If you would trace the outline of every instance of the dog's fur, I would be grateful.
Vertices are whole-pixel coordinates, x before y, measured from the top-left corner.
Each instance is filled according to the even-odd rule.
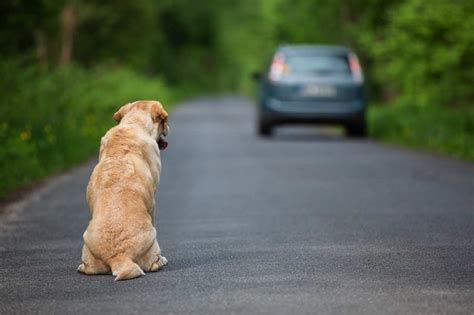
[[[84,242],[82,254],[82,261],[77,271],[87,274],[107,274],[111,272],[118,280],[132,279],[142,275],[146,272],[157,271],[167,264],[166,258],[162,256],[156,237],[155,221],[155,202],[154,195],[160,180],[161,164],[159,147],[157,143],[161,135],[166,136],[169,130],[168,115],[159,102],[153,101],[137,101],[123,106],[112,116],[119,124],[108,131],[101,141],[99,160],[91,176],[87,189],[87,199],[92,217],[83,236]]]

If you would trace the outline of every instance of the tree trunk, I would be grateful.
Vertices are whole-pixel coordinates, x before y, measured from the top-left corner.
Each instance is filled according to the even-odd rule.
[[[72,3],[68,3],[63,9],[61,15],[62,30],[61,43],[61,49],[59,59],[59,65],[63,66],[71,63],[73,54],[73,50],[74,38],[76,30],[78,19],[78,15],[76,6]]]

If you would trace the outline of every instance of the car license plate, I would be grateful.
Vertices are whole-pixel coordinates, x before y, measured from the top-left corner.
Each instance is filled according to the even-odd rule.
[[[311,97],[333,97],[336,95],[336,91],[335,87],[331,86],[323,85],[307,85],[303,87],[302,92],[302,96]]]

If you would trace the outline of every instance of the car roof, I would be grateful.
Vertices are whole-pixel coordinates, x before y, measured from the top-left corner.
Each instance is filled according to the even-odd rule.
[[[317,54],[326,55],[346,55],[352,51],[348,48],[343,46],[329,45],[317,45],[304,44],[300,45],[283,45],[278,48],[278,52],[281,52],[285,54],[292,55],[303,55],[312,54],[319,55]]]

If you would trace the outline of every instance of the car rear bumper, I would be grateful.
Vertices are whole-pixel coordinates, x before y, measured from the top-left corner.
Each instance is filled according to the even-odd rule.
[[[344,123],[364,119],[365,107],[365,103],[363,100],[345,101],[283,101],[276,99],[269,99],[262,104],[260,113],[263,120],[274,123],[295,123],[299,122],[304,123]]]

